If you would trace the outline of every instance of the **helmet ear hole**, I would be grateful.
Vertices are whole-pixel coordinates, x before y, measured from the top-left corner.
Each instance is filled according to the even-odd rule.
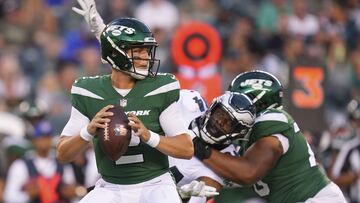
[[[111,54],[111,57],[117,57],[119,55],[115,54],[117,53],[113,51]]]

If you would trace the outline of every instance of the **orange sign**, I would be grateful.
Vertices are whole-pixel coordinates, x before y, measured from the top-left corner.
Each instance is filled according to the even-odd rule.
[[[174,60],[177,65],[182,66],[184,65],[197,69],[207,65],[208,64],[217,64],[220,58],[221,54],[221,39],[217,31],[213,27],[208,24],[201,22],[191,22],[180,27],[176,32],[172,40],[172,55]]]
[[[219,74],[216,74],[210,77],[202,78],[196,77],[188,78],[184,76],[181,74],[177,74],[176,76],[180,83],[181,87],[181,89],[188,89],[197,90],[202,95],[209,105],[211,104],[213,99],[221,94],[221,78]]]
[[[322,85],[324,78],[324,72],[322,68],[318,67],[295,67],[293,72],[294,76],[294,79],[300,83],[303,89],[295,89],[292,94],[292,100],[295,106],[299,108],[314,109],[318,108],[319,106],[323,105],[324,99],[324,91]]]

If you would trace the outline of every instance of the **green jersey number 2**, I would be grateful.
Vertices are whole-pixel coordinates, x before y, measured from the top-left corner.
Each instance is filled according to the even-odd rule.
[[[134,155],[125,155],[121,157],[115,162],[117,166],[118,165],[127,164],[139,163],[144,162],[144,158],[143,154],[136,154]],[[133,136],[132,134],[131,139],[129,146],[129,147],[136,146],[138,146],[140,143],[140,138],[137,136]]]

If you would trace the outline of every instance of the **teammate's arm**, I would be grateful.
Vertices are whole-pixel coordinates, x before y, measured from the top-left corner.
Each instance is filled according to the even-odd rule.
[[[64,129],[69,125],[74,126],[72,130],[77,133],[73,133],[70,135],[62,135],[59,140],[57,147],[57,154],[56,156],[59,162],[63,163],[67,163],[73,161],[77,155],[81,153],[87,149],[91,140],[93,135],[95,135],[97,128],[105,128],[105,123],[110,122],[110,118],[105,118],[113,115],[112,111],[111,113],[106,111],[114,106],[112,105],[108,105],[99,111],[94,117],[89,124],[85,125],[82,123],[87,122],[82,118],[74,119],[73,113],[75,109],[73,108],[71,117]],[[76,123],[70,123],[74,121]],[[81,130],[79,129],[84,126]]]
[[[258,140],[245,152],[244,156],[240,157],[236,157],[226,154],[221,153],[216,150],[212,150],[210,157],[207,159],[203,159],[203,163],[213,170],[220,176],[224,178],[235,182],[244,185],[251,185],[255,183],[267,174],[268,171],[272,169],[272,168],[283,153],[283,149],[280,141],[275,137],[271,136],[267,136]]]

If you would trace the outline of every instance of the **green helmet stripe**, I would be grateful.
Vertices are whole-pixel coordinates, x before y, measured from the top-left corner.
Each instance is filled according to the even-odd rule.
[[[252,102],[254,103],[260,99],[265,95],[266,91],[263,90],[263,91],[256,96],[253,100]]]

